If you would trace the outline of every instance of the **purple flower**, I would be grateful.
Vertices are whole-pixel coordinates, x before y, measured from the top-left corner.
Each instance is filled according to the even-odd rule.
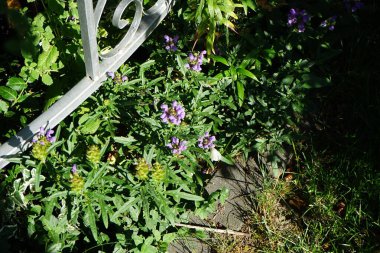
[[[77,173],[77,165],[75,164],[73,164],[71,171],[73,174]]]
[[[301,33],[305,31],[305,28],[304,23],[300,23],[299,25],[298,23],[298,32]]]
[[[53,136],[54,132],[54,130],[51,130],[51,129],[47,131],[45,136],[46,136],[47,139],[50,143],[55,142],[55,136]]]
[[[211,136],[208,131],[205,134],[198,139],[198,146],[203,149],[209,149],[215,147],[214,141],[216,140],[215,136]]]
[[[109,72],[106,72],[106,75],[112,79],[116,78],[115,77],[115,73],[111,71],[107,71]]]
[[[33,143],[37,143],[37,140],[41,145],[45,145],[45,143],[43,139],[41,138],[45,137],[47,141],[51,143],[55,142],[56,139],[54,135],[53,137],[54,131],[55,130],[50,129],[46,131],[44,127],[40,127],[40,128],[36,136],[37,137],[32,140]]]
[[[164,104],[161,105],[161,110],[162,108],[163,112],[160,118],[161,118],[164,123],[172,123],[176,125],[179,125],[184,118],[185,116],[185,111],[183,107],[176,101],[174,101],[173,100],[172,105],[169,109],[168,105]]]
[[[322,27],[326,27],[331,31],[333,31],[335,28],[336,20],[337,16],[332,16],[334,17],[331,17],[323,21],[320,25]]]
[[[176,137],[172,137],[171,139],[171,143],[167,144],[167,148],[168,146],[171,150],[173,154],[179,154],[183,151],[187,149],[187,145],[186,147],[187,142],[185,141],[181,141]]]
[[[310,17],[305,10],[303,10],[299,11],[298,9],[291,8],[289,12],[288,17],[287,25],[290,27],[297,25],[297,31],[300,33],[305,31],[305,24],[310,21]]]
[[[189,63],[185,64],[185,67],[188,69],[190,69],[198,72],[202,70],[201,67],[201,66],[203,62],[204,56],[206,53],[206,51],[204,50],[199,53],[194,53],[196,54],[190,53],[188,57],[189,61]]]
[[[178,36],[174,36],[172,39],[170,36],[166,35],[164,35],[165,43],[165,49],[168,51],[173,51],[173,52],[177,50],[178,49],[176,45],[176,44],[178,41],[179,37]]]
[[[128,77],[126,76],[122,76],[122,82],[128,81]]]

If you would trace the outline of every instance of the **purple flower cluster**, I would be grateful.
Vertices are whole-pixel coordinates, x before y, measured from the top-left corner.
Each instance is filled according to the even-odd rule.
[[[164,123],[172,123],[176,125],[179,125],[184,118],[185,116],[185,111],[183,107],[176,101],[174,101],[173,100],[172,105],[169,109],[169,106],[165,104],[163,104],[162,103],[161,108],[163,111],[161,118]]]
[[[106,74],[109,78],[114,79],[115,79],[115,72],[109,71],[107,72],[106,73]],[[128,80],[128,77],[126,76],[122,76],[121,79],[122,82],[124,82]],[[120,79],[120,74],[117,73],[117,75]]]
[[[216,140],[215,136],[211,136],[208,131],[205,134],[198,139],[198,146],[203,149],[209,149],[215,147],[214,141]]]
[[[364,7],[364,3],[363,3],[359,0],[353,0],[355,1],[347,0],[343,0],[343,2],[348,12],[355,12],[359,9],[363,8]]]
[[[56,139],[54,135],[53,137],[54,131],[55,130],[50,129],[46,131],[44,127],[40,127],[40,129],[38,133],[37,134],[36,138],[33,139],[32,142],[35,143],[39,142],[41,145],[45,145],[45,143],[43,139],[46,138],[46,140],[50,143],[56,142],[55,141]]]
[[[323,21],[320,26],[323,27],[328,27],[329,30],[332,31],[335,29],[336,20],[337,16],[332,16],[334,17],[331,17]]]
[[[172,137],[171,139],[171,143],[167,144],[167,148],[168,146],[171,150],[173,154],[179,154],[183,151],[187,149],[187,145],[186,147],[187,142],[185,141],[181,141],[176,137]]]
[[[195,70],[193,71],[198,71],[198,72],[202,70],[201,67],[201,66],[203,62],[204,56],[206,53],[206,51],[204,50],[199,53],[194,53],[196,54],[190,53],[188,57],[189,57],[189,63],[185,64],[185,67],[188,69]]]
[[[297,31],[300,33],[305,31],[305,27],[306,23],[310,20],[310,17],[305,10],[303,10],[299,11],[298,9],[291,8],[288,15],[288,21],[287,23],[289,27],[291,27],[297,25]]]
[[[176,45],[176,44],[178,41],[179,37],[178,36],[174,36],[172,39],[170,36],[166,35],[164,35],[165,43],[165,48],[167,51],[171,51],[173,52],[177,50],[178,49]]]

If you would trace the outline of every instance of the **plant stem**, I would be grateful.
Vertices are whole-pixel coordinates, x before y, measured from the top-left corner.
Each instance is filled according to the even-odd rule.
[[[236,231],[228,229],[220,229],[207,227],[201,226],[191,225],[179,223],[175,223],[175,226],[179,227],[183,227],[200,230],[212,232],[217,233],[227,234],[243,236],[248,236],[251,234]]]

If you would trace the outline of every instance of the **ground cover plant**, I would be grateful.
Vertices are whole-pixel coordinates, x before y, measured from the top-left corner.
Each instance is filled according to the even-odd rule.
[[[261,191],[253,198],[252,213],[249,220],[252,236],[243,242],[226,238],[213,249],[219,252],[274,252],[369,251],[375,249],[379,228],[379,180],[378,163],[372,162],[378,153],[377,121],[378,107],[377,100],[367,94],[379,94],[371,84],[380,80],[373,73],[376,60],[366,61],[378,41],[378,29],[373,20],[379,8],[375,1],[222,1],[178,1],[172,12],[128,62],[116,72],[109,72],[103,86],[55,129],[41,128],[35,137],[30,151],[12,159],[13,164],[1,171],[1,218],[0,245],[6,252],[165,252],[170,242],[189,231],[176,227],[176,223],[186,222],[190,214],[204,218],[228,197],[228,188],[209,194],[203,188],[221,163],[233,164],[236,155],[246,159],[257,154],[264,156],[267,162],[259,172],[265,175]],[[58,99],[84,75],[78,16],[75,0],[27,1],[29,2],[7,1],[2,3],[1,18],[8,24],[0,31],[9,37],[2,45],[6,53],[1,53],[0,88],[2,121],[10,123],[0,127],[2,142]],[[115,45],[119,35],[106,21],[117,1],[110,1],[99,29],[100,47],[106,50]],[[290,168],[282,168],[279,156],[295,157]],[[360,115],[362,124],[353,124],[356,115]],[[336,140],[337,146],[317,140]],[[357,132],[360,128],[370,131],[368,135]],[[335,118],[353,120],[346,122],[335,122]],[[23,37],[19,46],[13,43]],[[327,129],[316,134],[314,129]],[[345,90],[348,82],[352,90]],[[143,1],[148,6],[153,1]]]

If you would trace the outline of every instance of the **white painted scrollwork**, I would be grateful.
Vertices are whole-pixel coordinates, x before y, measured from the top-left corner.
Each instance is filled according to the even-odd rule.
[[[129,25],[128,29],[123,37],[116,46],[106,53],[99,53],[99,57],[102,59],[111,58],[117,54],[127,45],[133,41],[133,37],[140,26],[143,16],[153,15],[159,12],[163,8],[169,8],[169,0],[159,0],[151,7],[144,12],[142,0],[122,0],[117,6],[113,15],[112,20],[112,24],[119,29],[124,29]],[[103,13],[107,0],[98,0],[94,13],[95,27],[98,28],[102,13]],[[135,11],[133,19],[131,23],[123,18],[122,20],[122,15],[132,2],[135,6]]]
[[[112,19],[112,23],[116,28],[122,29],[126,27],[129,23],[127,20],[123,20],[122,17],[123,13],[131,3],[135,3],[135,12],[134,17],[126,33],[119,43],[110,51],[104,54],[99,55],[102,58],[109,58],[115,55],[120,52],[120,50],[133,40],[133,36],[134,36],[141,22],[143,12],[143,8],[141,0],[122,0],[117,6]]]

